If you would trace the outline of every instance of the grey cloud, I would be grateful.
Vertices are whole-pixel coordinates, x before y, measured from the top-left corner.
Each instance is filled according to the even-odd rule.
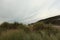
[[[32,22],[34,22],[40,19],[42,18],[37,17],[39,14],[40,17],[44,15],[43,12],[44,12],[44,11],[49,9],[49,10],[52,8],[52,4],[55,5],[55,2],[58,2],[57,0],[0,0],[0,20],[1,18],[0,22],[1,20],[4,21],[9,21],[9,22],[13,21],[22,22],[28,23],[29,20],[30,24]],[[50,14],[49,12],[48,16]],[[53,7],[55,8],[54,5]],[[42,13],[43,15],[41,15]],[[58,5],[59,5],[60,4],[58,4]],[[59,8],[60,8],[60,7],[59,6]],[[57,9],[58,9],[58,8],[57,7]],[[56,3],[56,4],[57,4],[57,3]]]

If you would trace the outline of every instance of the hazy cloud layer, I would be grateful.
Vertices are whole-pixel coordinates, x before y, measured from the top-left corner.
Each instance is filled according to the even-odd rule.
[[[28,23],[34,22],[38,20],[44,19],[52,16],[59,15],[60,15],[60,0],[0,0],[0,22],[7,21],[11,22],[15,21],[19,22]]]

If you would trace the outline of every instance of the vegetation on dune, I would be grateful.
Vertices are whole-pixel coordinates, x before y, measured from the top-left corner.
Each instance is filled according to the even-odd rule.
[[[60,15],[52,17],[51,17],[41,20],[37,21],[39,22],[43,21],[44,23],[49,24],[50,23],[56,25],[60,25]]]
[[[54,26],[50,23],[48,24],[46,24],[43,22],[33,23],[35,24],[23,25],[25,24],[15,22],[13,23],[11,23],[5,22],[1,24],[0,27],[0,40],[60,40],[60,30],[55,28],[56,27],[52,27]]]

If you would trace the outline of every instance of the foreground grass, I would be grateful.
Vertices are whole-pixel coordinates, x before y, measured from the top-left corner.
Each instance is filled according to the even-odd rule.
[[[55,27],[52,26],[52,24],[46,24],[43,22],[39,22],[32,25],[25,25],[17,23],[6,23],[6,22],[0,25],[0,40],[60,40],[60,30],[55,28]]]
[[[15,30],[10,30],[2,32],[2,34],[0,36],[0,40],[60,40],[60,32],[54,35],[55,34],[47,34],[47,32],[46,31],[34,32],[25,32],[24,30],[20,29],[19,30],[17,29]]]

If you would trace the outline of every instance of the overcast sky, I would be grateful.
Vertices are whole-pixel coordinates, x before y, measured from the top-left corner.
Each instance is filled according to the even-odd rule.
[[[12,22],[17,21],[17,22],[30,23],[35,22],[42,19],[48,18],[53,16],[60,15],[60,0],[0,0],[0,23],[5,21]]]

